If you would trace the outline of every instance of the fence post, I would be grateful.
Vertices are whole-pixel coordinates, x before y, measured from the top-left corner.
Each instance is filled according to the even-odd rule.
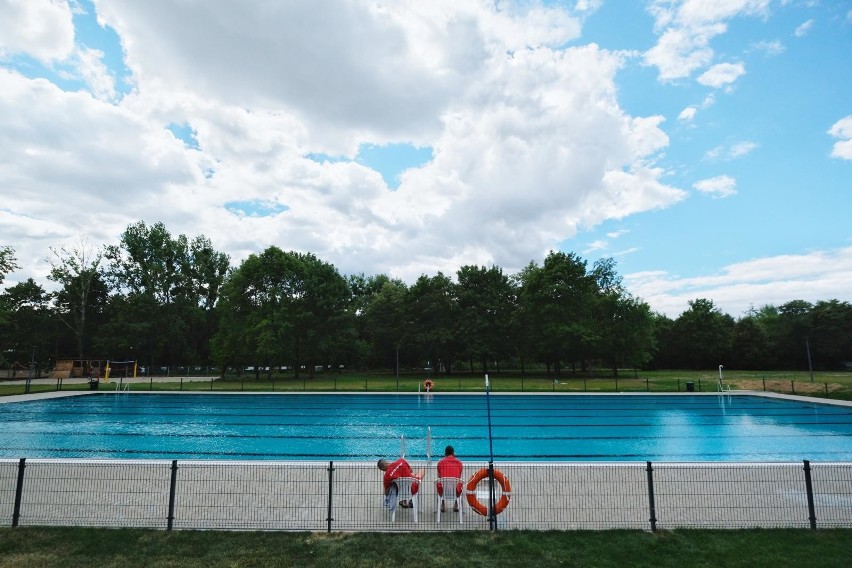
[[[812,484],[811,471],[809,460],[803,460],[803,469],[805,473],[805,482],[806,488],[809,520],[810,524],[810,528],[815,530],[817,528]]]
[[[333,474],[334,470],[333,461],[330,461],[328,468],[328,494],[327,517],[327,532],[331,533],[332,527],[332,521],[334,520],[332,516],[333,504],[332,498],[333,488]]]
[[[615,390],[617,393],[618,389],[618,378],[616,375],[615,380]]]
[[[24,479],[24,474],[26,458],[20,458],[19,464],[16,489],[13,514],[12,523],[12,527],[18,526],[20,516],[20,512]]]
[[[649,380],[646,376],[646,392],[648,392],[650,391],[649,384]]]
[[[763,385],[763,390],[765,393],[766,389],[766,379],[764,378],[762,379]]]
[[[655,499],[654,492],[653,471],[652,462],[647,460],[646,465],[649,503],[650,517],[649,519],[652,531],[656,531],[656,520]]]
[[[791,394],[795,394],[795,389],[794,382],[795,381],[791,380]]]
[[[177,460],[173,460],[171,466],[171,474],[168,509],[167,526],[167,530],[172,530],[173,526],[175,506],[176,485],[177,479],[178,464]]]

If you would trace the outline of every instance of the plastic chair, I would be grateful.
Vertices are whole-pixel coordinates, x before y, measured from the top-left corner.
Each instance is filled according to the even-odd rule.
[[[412,494],[412,485],[421,481],[413,477],[401,477],[393,480],[397,487],[397,497],[398,501],[410,501],[413,521],[417,524],[418,518],[419,499],[417,494]],[[395,522],[396,510],[400,508],[398,502],[397,505],[391,509],[391,522]]]
[[[462,495],[456,496],[456,489],[461,480],[460,478],[450,477],[443,477],[436,480],[436,522],[440,524],[441,518],[441,505],[451,503],[457,508],[458,513],[459,523],[463,523],[462,499]],[[441,483],[443,490],[443,495],[438,494],[437,487],[437,483]]]

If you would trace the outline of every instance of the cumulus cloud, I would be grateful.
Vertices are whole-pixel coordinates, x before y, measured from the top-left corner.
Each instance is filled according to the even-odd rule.
[[[697,78],[698,83],[714,88],[717,88],[732,83],[738,79],[741,75],[745,74],[745,66],[741,63],[732,64],[730,63],[722,63],[713,66]]]
[[[765,305],[779,305],[794,300],[803,300],[811,302],[826,301],[848,296],[848,283],[852,277],[852,247],[829,250],[820,250],[802,254],[775,256],[728,265],[718,275],[686,278],[681,278],[663,271],[649,271],[624,275],[624,283],[631,292],[650,304],[653,310],[675,318],[688,308],[688,301],[700,298],[709,298],[724,312],[736,317],[744,315],[750,308]],[[754,298],[760,298],[762,304],[754,306]]]
[[[618,105],[615,77],[623,56],[592,45],[563,47],[579,35],[579,20],[568,11],[552,8],[501,10],[492,3],[429,2],[370,4],[340,0],[317,6],[310,3],[152,2],[100,0],[97,18],[120,36],[133,89],[119,101],[114,100],[114,85],[97,51],[79,51],[92,93],[69,93],[46,81],[3,70],[0,79],[0,115],[12,118],[0,133],[0,149],[9,165],[0,171],[6,218],[0,228],[0,242],[12,242],[11,226],[38,226],[36,239],[14,241],[20,257],[45,258],[48,247],[87,231],[92,240],[113,244],[129,222],[164,222],[173,233],[205,234],[236,262],[272,244],[316,254],[346,272],[386,273],[412,281],[422,273],[453,272],[462,264],[494,264],[516,271],[585,227],[679,202],[687,193],[664,182],[665,173],[654,160],[670,144],[659,116],[631,116]],[[432,148],[432,159],[403,173],[397,189],[389,189],[379,173],[355,161],[359,146],[393,142]],[[170,125],[180,125],[193,133],[194,144],[188,146],[171,133]],[[247,214],[233,202],[264,205],[257,214]],[[46,268],[36,262],[32,272],[44,274]],[[334,156],[334,160],[313,160],[316,154]]]
[[[47,63],[67,58],[74,49],[74,30],[69,5],[65,2],[57,2],[50,0],[28,0],[24,1],[0,1],[0,59],[16,54],[27,54],[42,62]]]
[[[730,176],[724,175],[697,181],[692,187],[701,192],[710,195],[716,198],[722,198],[731,196],[736,194],[736,180]]]
[[[682,110],[678,117],[679,120],[684,121],[692,121],[697,113],[697,108],[693,106],[688,106]]]
[[[833,146],[831,156],[847,160],[852,160],[852,114],[839,120],[829,129],[828,133],[833,137],[839,139]]]
[[[714,50],[709,46],[712,39],[727,31],[727,22],[735,17],[744,16],[765,16],[768,12],[771,4],[770,0],[727,0],[723,2],[708,0],[654,0],[647,8],[655,19],[655,27],[660,35],[656,45],[644,54],[645,63],[658,67],[660,81],[670,81],[690,76],[696,70],[711,64],[714,57]]]

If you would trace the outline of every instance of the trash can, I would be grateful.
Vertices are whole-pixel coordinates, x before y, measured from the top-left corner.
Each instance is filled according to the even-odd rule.
[[[686,391],[689,392],[694,392],[695,390],[695,383],[693,382],[686,382]]]
[[[99,380],[95,379],[93,379],[89,381],[90,390],[98,390],[99,386]]]

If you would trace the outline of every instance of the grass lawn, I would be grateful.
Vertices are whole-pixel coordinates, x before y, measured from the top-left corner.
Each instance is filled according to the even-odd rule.
[[[305,372],[298,379],[290,374],[228,376],[224,379],[213,377],[190,381],[179,377],[149,379],[145,377],[122,379],[122,384],[135,391],[164,391],[187,390],[199,391],[258,392],[316,391],[323,392],[346,391],[377,392],[417,392],[427,374],[406,373],[397,377],[392,373],[347,373],[319,373],[311,377]],[[621,370],[617,378],[609,372],[551,375],[540,373],[519,374],[516,370],[490,374],[492,392],[685,392],[690,381],[697,392],[716,392],[717,371],[687,371],[681,370],[647,371]],[[813,379],[807,371],[725,371],[723,375],[725,383],[735,390],[750,390],[852,400],[852,372],[813,372]],[[484,385],[482,374],[462,371],[447,375],[432,375],[436,392],[482,392]],[[50,380],[32,384],[29,392],[47,392],[57,390],[58,382]],[[23,394],[24,385],[0,382],[0,395]],[[62,383],[61,390],[89,390],[88,384]],[[119,378],[112,378],[109,383],[101,381],[100,390],[114,390]]]
[[[0,528],[0,567],[143,567],[342,567],[397,568],[401,566],[423,567],[578,566],[601,567],[749,567],[772,566],[847,567],[852,559],[852,530],[689,530],[649,533],[635,531],[555,532],[508,531],[501,533],[435,533],[417,534],[166,531],[131,529],[50,528]]]

